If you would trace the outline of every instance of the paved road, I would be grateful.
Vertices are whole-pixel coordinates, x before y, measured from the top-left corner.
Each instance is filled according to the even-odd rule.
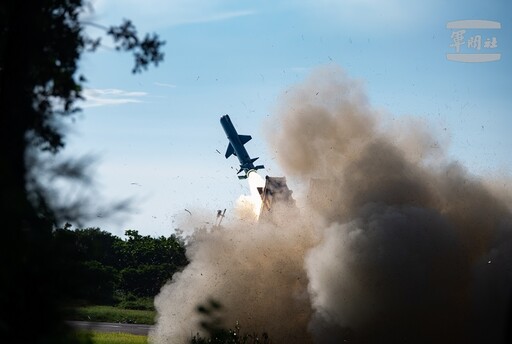
[[[102,332],[117,332],[134,334],[139,335],[147,335],[150,329],[151,329],[151,325],[133,324],[116,323],[100,322],[73,321],[66,322],[74,328],[88,330]]]

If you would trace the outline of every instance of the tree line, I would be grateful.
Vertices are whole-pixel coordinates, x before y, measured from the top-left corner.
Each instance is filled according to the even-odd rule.
[[[97,228],[71,229],[71,225],[67,224],[62,228],[56,229],[53,233],[54,246],[58,253],[63,280],[61,286],[63,296],[70,302],[77,302],[95,304],[113,304],[123,301],[155,296],[166,282],[171,279],[174,273],[184,268],[188,263],[185,253],[185,245],[182,239],[176,235],[154,237],[141,235],[135,230],[126,230],[124,239]]]

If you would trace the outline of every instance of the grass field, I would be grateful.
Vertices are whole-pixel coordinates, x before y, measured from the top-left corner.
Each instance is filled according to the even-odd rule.
[[[118,322],[123,323],[144,324],[153,325],[155,321],[156,311],[124,309],[110,306],[85,306],[81,307],[73,308],[68,317],[68,320],[97,321],[95,322]]]
[[[76,334],[76,340],[79,341],[79,339],[89,336],[92,341],[92,344],[148,344],[147,336],[127,334],[123,333],[112,333],[92,332],[88,332],[78,331]]]

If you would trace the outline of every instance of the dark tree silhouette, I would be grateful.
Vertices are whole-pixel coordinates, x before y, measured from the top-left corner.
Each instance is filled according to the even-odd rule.
[[[161,287],[178,271],[182,270],[188,263],[185,253],[185,244],[183,240],[174,234],[168,237],[161,236],[157,237],[143,236],[134,230],[127,230],[125,240],[98,228],[88,228],[71,230],[71,225],[67,224],[62,228],[56,229],[53,233],[55,245],[63,259],[59,266],[68,279],[62,282],[68,284],[62,295],[69,298],[71,304],[78,302],[90,302],[94,304],[112,304],[121,301],[125,307],[131,302],[130,308],[141,307],[135,302],[138,297],[155,297],[159,292]]]
[[[64,135],[61,127],[62,119],[77,112],[76,101],[80,99],[84,77],[77,74],[77,63],[84,52],[96,48],[101,41],[86,36],[83,25],[79,16],[88,3],[82,0],[45,0],[33,1],[3,0],[0,6],[0,194],[2,214],[2,236],[0,240],[0,315],[0,338],[7,343],[66,343],[67,328],[61,319],[59,307],[60,284],[59,280],[66,277],[60,275],[51,239],[54,214],[43,192],[28,192],[27,175],[31,168],[27,161],[27,153],[35,148],[55,153],[64,146]],[[154,35],[139,39],[134,27],[128,20],[118,27],[107,28],[107,33],[115,40],[117,50],[133,52],[135,60],[133,72],[140,72],[150,64],[158,64],[163,58],[160,48],[163,43]]]

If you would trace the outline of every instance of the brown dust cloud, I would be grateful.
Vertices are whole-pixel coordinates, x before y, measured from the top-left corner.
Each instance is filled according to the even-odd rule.
[[[512,285],[512,195],[509,176],[475,176],[458,162],[447,159],[447,140],[423,121],[411,118],[393,122],[391,115],[375,109],[370,105],[361,82],[351,78],[339,67],[318,68],[304,81],[283,94],[267,131],[269,142],[288,181],[300,186],[294,192],[295,206],[277,205],[272,209],[273,221],[256,221],[246,218],[224,222],[222,227],[196,230],[188,239],[187,253],[190,263],[182,272],[176,273],[156,298],[157,324],[149,335],[153,343],[185,343],[200,330],[197,306],[213,299],[221,303],[225,325],[232,328],[238,321],[244,333],[267,332],[274,343],[504,343],[509,337]]]

